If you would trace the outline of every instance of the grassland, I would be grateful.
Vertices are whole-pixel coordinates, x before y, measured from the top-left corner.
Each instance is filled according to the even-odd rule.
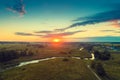
[[[109,78],[105,77],[101,77],[102,79],[103,80],[120,80],[120,50],[109,49],[113,46],[119,48],[120,44],[114,44],[114,45],[110,43],[102,43],[95,45],[92,43],[86,44],[88,43],[83,43],[78,46],[78,43],[77,46],[72,44],[64,44],[60,46],[58,45],[49,45],[31,44],[0,44],[0,51],[6,51],[13,50],[17,52],[17,54],[24,53],[24,51],[26,55],[16,58],[7,62],[1,63],[0,61],[0,70],[5,68],[7,67],[11,67],[13,64],[13,66],[21,62],[26,61],[37,59],[52,57],[69,57],[69,60],[67,61],[63,61],[63,59],[57,59],[46,61],[40,62],[37,64],[33,64],[24,66],[19,68],[15,68],[4,72],[1,74],[0,75],[0,80],[4,79],[2,80],[97,80],[96,78],[86,66],[91,64],[91,61],[89,60],[82,60],[70,59],[70,57],[77,57],[86,58],[91,57],[90,53],[90,49],[92,45],[93,46],[92,50],[98,50],[102,52],[102,51],[107,50],[111,53],[111,59],[109,60],[104,61],[100,60],[96,60],[94,61],[99,61],[103,63],[103,66]],[[85,48],[82,50],[80,50],[81,47]],[[32,53],[32,55],[30,56],[28,55]]]
[[[2,76],[3,80],[97,80],[95,76],[91,72],[83,62],[82,60],[78,60],[70,58],[67,59],[69,60],[60,59],[56,59],[40,62],[36,64],[32,65],[34,64],[31,64],[18,68],[13,69],[3,72]]]
[[[104,67],[108,75],[111,79],[112,80],[120,80],[120,54],[112,54],[112,59],[108,61],[102,62],[104,63]]]
[[[26,54],[32,53],[34,55],[30,56],[21,56],[18,58],[13,60],[18,62],[25,61],[35,59],[45,58],[52,57],[62,57],[60,56],[64,57],[71,56],[75,56],[83,58],[87,57],[91,57],[91,55],[87,52],[88,51],[84,49],[83,51],[79,51],[79,48],[75,46],[69,45],[64,45],[55,47],[53,46],[47,46],[39,47],[39,44],[37,45],[20,44],[0,44],[0,50],[5,50],[3,51],[9,50],[13,50],[17,52],[19,55],[19,52],[25,51]]]
[[[79,47],[71,45],[50,45],[50,46],[38,44],[0,44],[0,51],[6,51],[12,50],[15,51],[18,56],[17,57],[17,58],[12,59],[8,61],[2,62],[0,62],[0,70],[3,70],[10,67],[14,67],[15,66],[21,62],[35,60],[35,59],[39,59],[53,57],[71,57],[75,56],[83,58],[86,57],[91,57],[91,55],[87,52],[88,51],[84,49],[83,51],[79,51]],[[10,56],[7,53],[6,58]],[[24,55],[20,56],[19,55],[19,54],[23,54],[24,52]],[[33,54],[29,56],[28,54],[32,54],[31,53]],[[11,54],[13,53],[8,53]],[[1,52],[0,53],[1,55]],[[3,56],[4,58],[4,55]]]

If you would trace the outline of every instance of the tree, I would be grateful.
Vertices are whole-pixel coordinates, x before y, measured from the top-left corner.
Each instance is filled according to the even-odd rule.
[[[100,62],[92,61],[91,66],[91,68],[95,70],[98,75],[102,76],[106,76],[106,73],[104,69],[102,64]]]
[[[18,55],[16,51],[12,50],[3,50],[5,51],[0,51],[0,62],[4,62],[18,58]]]
[[[104,71],[103,65],[99,62],[100,63],[96,63],[95,68],[95,69],[98,75],[99,74],[101,76],[105,76],[106,74],[105,69]]]
[[[92,61],[90,67],[94,69],[95,67],[96,62],[94,61]]]
[[[110,51],[109,53],[107,50],[105,50],[101,52],[99,51],[94,51],[95,58],[101,60],[109,60],[111,57]]]
[[[66,62],[70,60],[68,58],[64,58],[63,61]]]
[[[0,74],[0,80],[4,80],[3,79],[1,75],[1,72]]]

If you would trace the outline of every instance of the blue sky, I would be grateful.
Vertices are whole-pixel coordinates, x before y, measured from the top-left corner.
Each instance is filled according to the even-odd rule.
[[[49,41],[49,39],[54,38],[60,38],[65,40],[66,41],[93,41],[104,42],[108,41],[112,42],[120,41],[120,28],[119,24],[120,14],[120,8],[119,3],[120,5],[120,0],[36,0],[3,0],[5,1],[0,0],[0,28],[1,32],[0,37],[1,35],[0,41],[41,41],[39,42],[45,41]]]

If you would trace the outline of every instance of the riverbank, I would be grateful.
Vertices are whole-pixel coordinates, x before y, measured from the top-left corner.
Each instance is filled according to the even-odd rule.
[[[44,61],[58,58],[68,58],[66,57],[50,57],[52,58],[47,58],[35,60],[28,61],[22,62],[21,61],[18,65],[4,69],[1,69],[0,72],[4,72],[5,71],[13,68],[18,67],[24,66],[29,64],[38,63],[41,61]],[[90,55],[93,57],[89,58],[85,58],[82,60],[94,60],[95,58],[93,53]],[[79,57],[70,57],[76,59],[82,59]]]

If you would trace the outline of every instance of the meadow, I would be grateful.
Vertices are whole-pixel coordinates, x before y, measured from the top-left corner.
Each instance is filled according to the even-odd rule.
[[[36,64],[31,64],[18,68],[13,69],[3,72],[2,76],[3,80],[97,80],[97,79],[91,72],[87,67],[82,60],[78,60],[70,58],[66,58],[68,59],[66,61],[63,57],[63,59],[56,59],[40,62]]]
[[[0,80],[31,80],[29,79],[36,80],[98,80],[94,74],[92,73],[88,67],[88,65],[91,65],[92,61],[88,59],[89,60],[85,60],[85,58],[91,58],[91,53],[94,53],[95,57],[95,62],[100,62],[104,69],[106,74],[105,76],[101,76],[93,69],[94,72],[103,80],[119,80],[120,78],[120,54],[119,55],[120,49],[119,51],[120,44],[118,43],[68,43],[60,44],[42,43],[4,43],[0,44],[0,72]],[[40,59],[49,58],[51,57],[63,57],[65,58],[61,58],[44,61],[37,63],[27,65],[20,67],[15,68],[14,66],[15,66],[22,62],[27,61],[35,60]],[[71,57],[77,57],[81,58],[80,60],[74,59]],[[6,71],[7,68],[12,68],[7,70]],[[109,54],[109,56],[107,55],[106,57],[106,54]]]

